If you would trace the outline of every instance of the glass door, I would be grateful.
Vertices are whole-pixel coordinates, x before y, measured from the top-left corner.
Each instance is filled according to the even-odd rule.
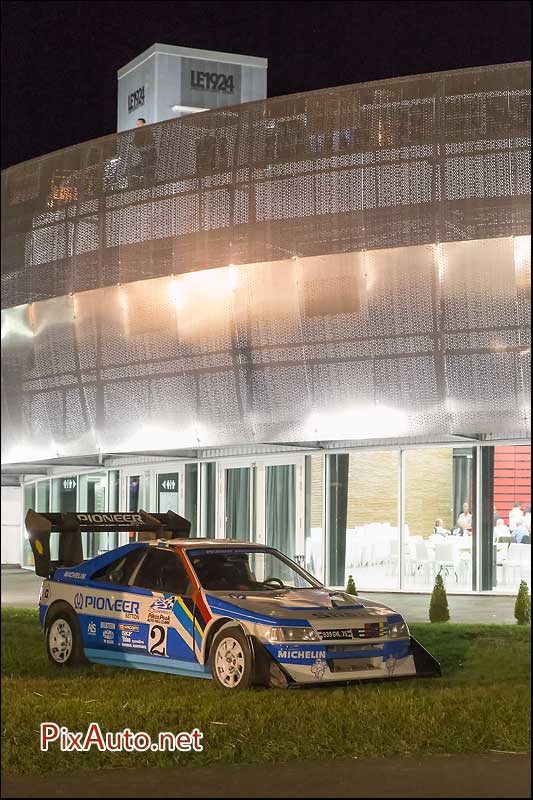
[[[150,506],[150,473],[145,472],[139,467],[135,468],[131,468],[122,472],[122,497],[121,510],[129,512],[136,512],[142,509],[149,512],[152,510]],[[119,544],[124,544],[130,542],[136,541],[138,537],[134,531],[127,533],[119,533]]]
[[[253,479],[251,466],[234,466],[223,468],[223,500],[221,504],[223,508],[222,538],[251,541],[253,538],[252,513],[253,509],[252,496],[252,487]]]
[[[180,514],[180,500],[181,476],[179,471],[159,472],[156,477],[157,486],[156,489],[156,507],[155,511],[158,513],[165,513],[172,510],[175,514]]]
[[[296,554],[296,469],[295,464],[283,464],[279,465],[266,465],[265,523],[266,544],[275,548],[293,559]]]
[[[218,527],[217,537],[263,543],[276,548],[303,564],[305,551],[304,506],[304,457],[286,457],[250,462],[225,462],[220,464]]]

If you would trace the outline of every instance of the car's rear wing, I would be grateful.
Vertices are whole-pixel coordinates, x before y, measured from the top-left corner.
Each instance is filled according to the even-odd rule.
[[[142,540],[180,538],[189,538],[191,523],[187,520],[171,511],[164,514],[150,514],[142,510],[131,512],[39,513],[29,509],[26,515],[25,524],[31,548],[34,556],[36,574],[46,578],[50,573],[51,567],[66,566],[75,566],[83,562],[83,553],[81,532],[90,531],[95,532],[122,531],[139,533]],[[59,556],[57,561],[52,562],[50,551],[50,535],[54,532],[59,533]]]

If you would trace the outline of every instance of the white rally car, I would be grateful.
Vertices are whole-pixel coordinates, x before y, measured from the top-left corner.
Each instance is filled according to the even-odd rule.
[[[166,514],[38,514],[30,510],[25,520],[38,574],[44,577],[39,602],[40,616],[50,660],[59,665],[70,665],[88,661],[211,679],[225,689],[241,689],[255,685],[282,686],[440,675],[440,664],[411,636],[402,615],[378,603],[326,587],[284,555],[273,548],[247,542],[188,538],[191,524],[171,511]],[[81,530],[136,530],[144,541],[136,541],[86,561],[82,561]],[[50,534],[59,532],[59,561],[50,559]]]

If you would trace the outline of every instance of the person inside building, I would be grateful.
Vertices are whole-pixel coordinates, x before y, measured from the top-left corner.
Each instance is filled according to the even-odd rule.
[[[509,526],[512,532],[519,527],[520,523],[522,523],[524,516],[521,506],[519,501],[515,501],[514,505],[509,514]]]
[[[145,185],[153,180],[155,171],[156,155],[155,143],[151,127],[146,125],[146,120],[140,116],[135,124],[137,129],[133,135],[132,161],[131,180],[133,186]]]
[[[442,518],[436,518],[435,525],[433,530],[433,534],[444,537],[451,535],[451,532],[444,527]]]
[[[512,531],[512,535],[516,543],[521,544],[530,544],[531,542],[530,535],[528,530],[525,525],[523,520],[521,520],[518,526]]]
[[[503,540],[507,540],[511,535],[509,527],[505,524],[504,519],[500,517],[497,519],[496,524],[494,528],[494,542],[502,541]]]
[[[463,504],[463,509],[457,520],[457,526],[458,526],[460,535],[471,535],[472,531],[472,515],[469,508],[469,504],[465,501]]]

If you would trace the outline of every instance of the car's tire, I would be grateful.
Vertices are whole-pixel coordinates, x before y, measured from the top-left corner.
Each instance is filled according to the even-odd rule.
[[[242,690],[250,688],[254,681],[254,664],[253,653],[248,640],[242,629],[237,626],[230,626],[222,629],[215,636],[210,649],[209,659],[214,683],[220,688],[232,690]]]
[[[51,609],[46,618],[45,631],[46,647],[49,660],[57,666],[61,667],[70,666],[78,666],[87,662],[84,654],[82,637],[79,622],[73,609],[66,604],[62,603]]]

